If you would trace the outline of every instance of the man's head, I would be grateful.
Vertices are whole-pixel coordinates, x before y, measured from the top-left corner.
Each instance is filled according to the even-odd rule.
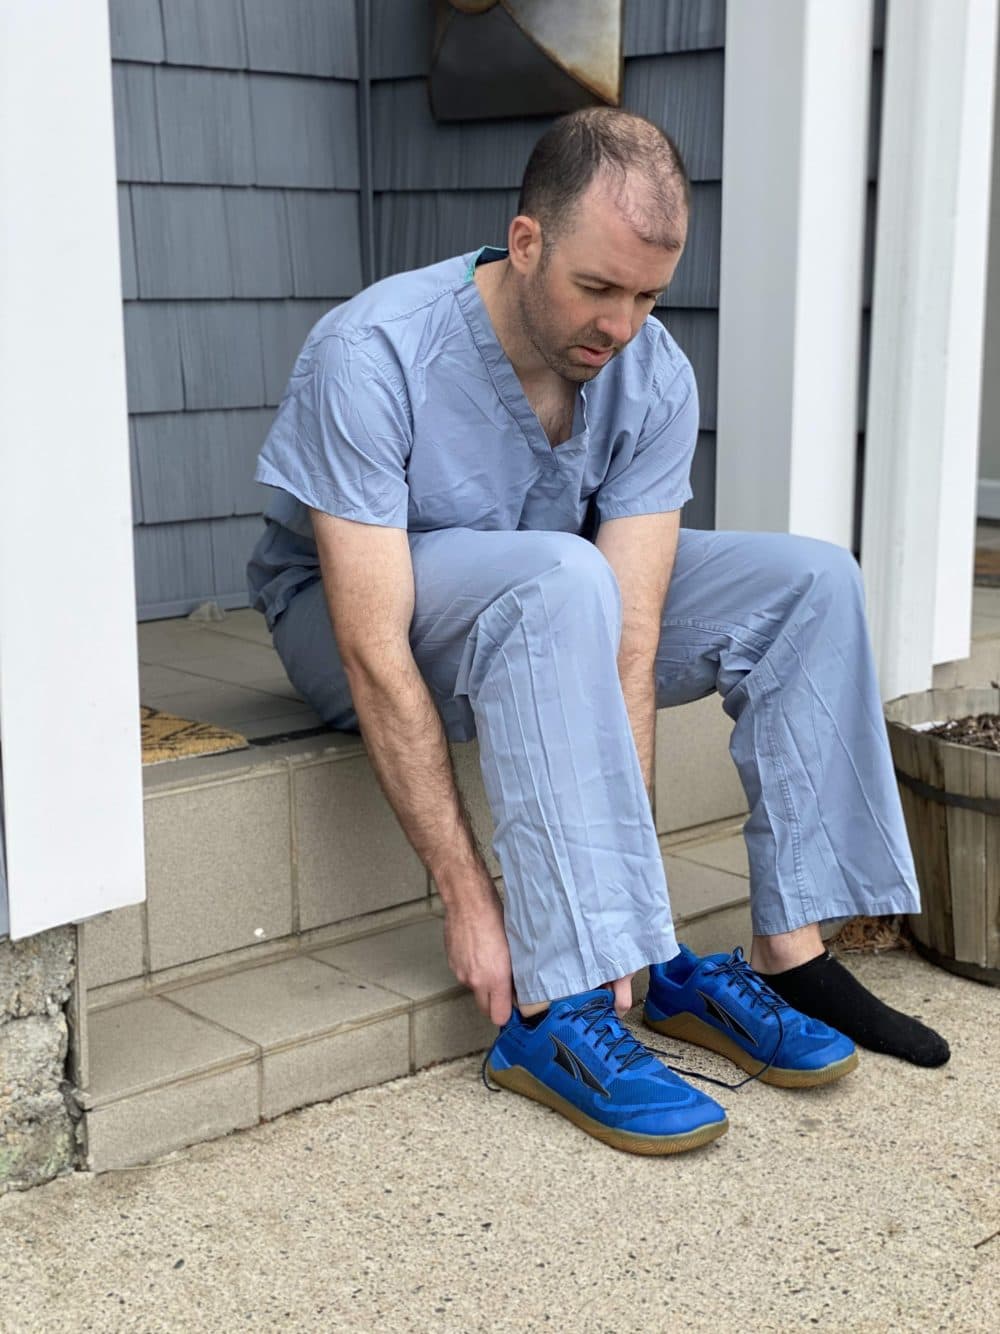
[[[686,238],[689,195],[688,177],[676,146],[655,124],[639,116],[609,108],[591,108],[560,118],[535,146],[524,176],[516,218],[511,222],[508,241],[512,274],[517,280],[522,332],[548,366],[568,381],[588,381],[634,336],[673,275]]]

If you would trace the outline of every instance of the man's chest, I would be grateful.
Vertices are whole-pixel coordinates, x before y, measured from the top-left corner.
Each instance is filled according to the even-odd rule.
[[[566,386],[565,390],[554,392],[525,394],[527,401],[538,420],[541,430],[547,439],[550,446],[557,447],[572,436],[577,403],[577,392],[574,386]]]

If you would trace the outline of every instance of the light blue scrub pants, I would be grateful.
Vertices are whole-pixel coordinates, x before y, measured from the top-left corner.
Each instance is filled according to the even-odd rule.
[[[616,668],[622,606],[614,571],[593,544],[570,533],[455,529],[409,536],[416,588],[411,647],[452,741],[479,737],[482,772],[496,828],[493,845],[504,875],[506,924],[517,996],[526,1003],[578,993],[677,953],[663,864]],[[754,932],[768,936],[837,916],[917,911],[918,891],[890,755],[866,622],[859,568],[846,548],[785,534],[681,530],[655,665],[657,705],[675,706],[718,691],[734,724],[729,746],[750,806],[744,831],[749,857]],[[332,727],[358,727],[319,582],[298,593],[275,627],[274,642],[293,684]]]

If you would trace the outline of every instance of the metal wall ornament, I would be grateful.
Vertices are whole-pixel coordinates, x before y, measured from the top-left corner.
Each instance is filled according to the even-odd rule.
[[[438,121],[502,118],[560,114],[591,105],[620,106],[623,75],[622,0],[430,0],[435,7],[435,26],[429,85],[432,112]]]

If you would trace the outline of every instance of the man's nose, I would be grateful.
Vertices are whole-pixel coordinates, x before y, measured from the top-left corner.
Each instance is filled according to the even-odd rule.
[[[607,339],[612,340],[617,346],[623,346],[632,338],[633,330],[631,324],[631,309],[623,306],[612,311],[606,309],[596,323],[596,327]]]

